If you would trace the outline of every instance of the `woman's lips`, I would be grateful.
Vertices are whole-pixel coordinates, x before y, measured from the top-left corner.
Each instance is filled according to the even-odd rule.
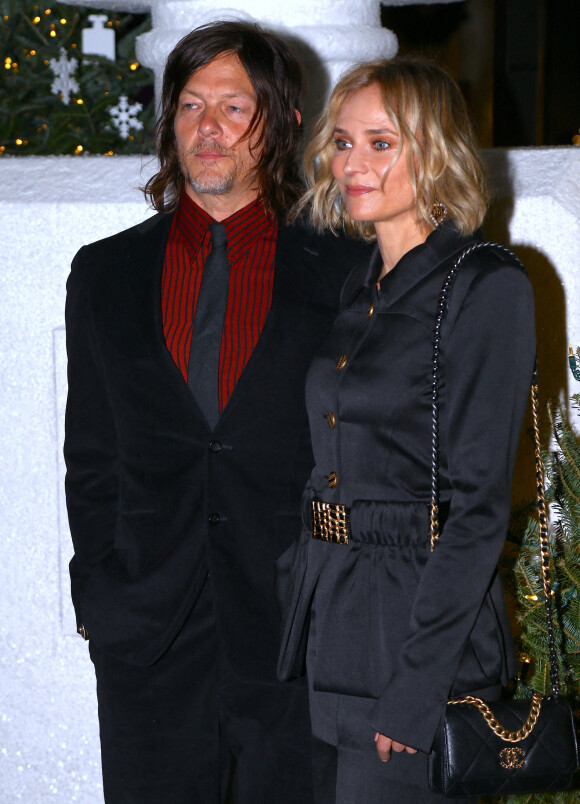
[[[345,186],[345,191],[347,195],[355,196],[359,196],[367,194],[374,191],[374,188],[369,186],[363,186],[353,185],[351,186]]]

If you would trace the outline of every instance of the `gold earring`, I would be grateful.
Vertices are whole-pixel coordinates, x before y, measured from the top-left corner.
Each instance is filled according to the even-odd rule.
[[[429,215],[429,217],[435,227],[438,228],[448,216],[448,211],[446,205],[435,198],[433,206]]]

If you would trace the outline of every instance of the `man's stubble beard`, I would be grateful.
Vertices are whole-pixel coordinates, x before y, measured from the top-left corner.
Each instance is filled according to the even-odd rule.
[[[179,158],[180,166],[186,182],[192,188],[194,192],[201,194],[222,195],[231,191],[234,185],[238,171],[238,165],[235,163],[230,172],[224,175],[215,174],[210,170],[202,166],[197,176],[192,177],[189,170],[188,162],[188,158],[193,156],[200,151],[208,147],[226,156],[233,155],[224,148],[219,146],[212,142],[203,141],[186,153],[179,154]]]
[[[244,180],[250,178],[251,182],[256,180],[256,167],[251,168],[243,162],[238,161],[232,152],[225,148],[218,146],[212,142],[210,147],[226,156],[233,156],[234,164],[229,172],[224,175],[212,173],[211,169],[202,167],[196,176],[192,177],[189,169],[188,158],[208,147],[208,142],[199,142],[195,147],[184,153],[178,153],[178,159],[182,175],[186,183],[198,194],[219,195],[227,194],[234,188],[236,181],[241,174]]]
[[[230,192],[233,187],[235,176],[233,172],[225,176],[209,176],[192,178],[187,172],[185,175],[186,181],[193,190],[197,193],[202,194],[221,195]]]

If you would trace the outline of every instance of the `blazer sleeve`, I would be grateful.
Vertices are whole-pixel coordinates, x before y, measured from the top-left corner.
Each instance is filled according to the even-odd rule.
[[[504,543],[509,517],[513,466],[531,382],[535,357],[534,305],[532,288],[523,269],[505,262],[486,250],[480,254],[478,265],[451,330],[442,339],[442,371],[444,384],[440,412],[442,464],[446,462],[451,494],[449,514],[438,543],[427,559],[412,607],[408,632],[395,668],[373,710],[370,723],[379,732],[428,753],[444,710],[467,640],[492,579]]]
[[[70,529],[74,548],[74,556],[71,562],[72,595],[78,622],[82,622],[81,603],[83,589],[92,567],[112,548],[117,508],[118,490],[117,439],[89,299],[88,277],[90,266],[88,251],[85,246],[74,258],[67,284],[67,294],[65,314],[68,363],[68,392],[65,421],[64,455],[66,466],[65,489]]]

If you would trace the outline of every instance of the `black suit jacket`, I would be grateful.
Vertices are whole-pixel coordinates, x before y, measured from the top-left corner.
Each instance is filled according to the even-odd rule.
[[[259,340],[213,433],[165,346],[161,310],[161,276],[172,215],[158,215],[135,227],[81,249],[74,259],[68,283],[66,312],[69,392],[65,427],[66,494],[74,551],[71,567],[72,594],[77,615],[98,647],[122,659],[144,665],[154,662],[171,642],[194,603],[209,570],[212,575],[220,640],[233,670],[241,678],[274,680],[279,637],[279,616],[274,593],[274,562],[299,533],[299,499],[313,462],[304,401],[304,379],[313,351],[325,338],[336,315],[339,292],[347,271],[367,249],[338,238],[318,236],[301,224],[278,230],[272,306]]]

